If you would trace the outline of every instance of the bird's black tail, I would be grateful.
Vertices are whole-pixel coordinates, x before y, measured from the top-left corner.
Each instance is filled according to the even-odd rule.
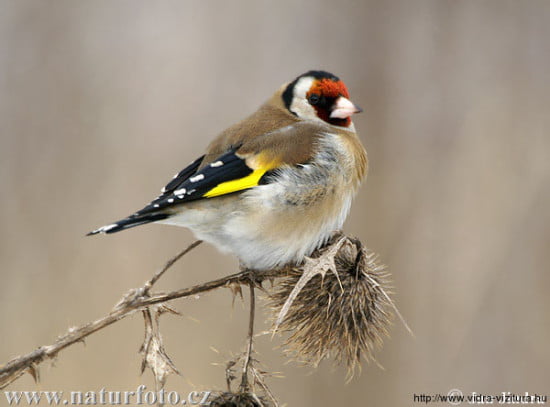
[[[168,218],[171,215],[164,213],[148,213],[150,214],[134,215],[108,225],[106,225],[90,232],[86,236],[102,233],[110,234],[113,233],[137,226],[149,223]]]

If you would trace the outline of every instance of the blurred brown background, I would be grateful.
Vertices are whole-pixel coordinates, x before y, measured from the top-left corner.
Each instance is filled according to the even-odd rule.
[[[355,201],[345,229],[381,255],[393,274],[397,304],[415,333],[412,338],[398,321],[377,358],[385,370],[371,364],[352,383],[345,385],[344,371],[324,362],[318,370],[287,363],[277,348],[281,339],[258,339],[259,358],[268,370],[282,372],[286,378],[268,380],[275,395],[290,406],[413,406],[413,393],[445,393],[455,387],[466,393],[549,392],[550,374],[550,210],[550,3],[545,1],[198,1],[0,1],[0,363],[52,341],[67,328],[103,316],[128,288],[140,286],[165,260],[194,239],[188,230],[154,225],[110,236],[84,238],[87,231],[129,214],[153,198],[171,175],[197,156],[216,133],[250,113],[281,85],[308,69],[326,69],[344,78],[354,100],[366,110],[354,120],[370,157],[370,175]],[[166,389],[184,392],[224,387],[224,368],[217,366],[243,347],[247,309],[237,300],[233,309],[228,289],[199,298],[174,302],[185,318],[165,317],[161,322],[167,350],[184,376],[170,378]],[[154,387],[149,371],[140,378],[138,349],[143,335],[143,322],[137,314],[62,352],[56,363],[42,366],[42,381],[37,387],[28,375],[9,387],[13,390],[133,390],[141,383]],[[184,260],[158,285],[161,289],[178,288],[235,272],[237,261],[203,245]]]

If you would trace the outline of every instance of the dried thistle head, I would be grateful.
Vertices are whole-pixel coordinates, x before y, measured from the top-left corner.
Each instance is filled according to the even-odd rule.
[[[253,393],[244,393],[222,392],[217,394],[215,398],[211,400],[209,406],[212,407],[270,407],[274,405],[274,404],[264,397],[257,395]]]
[[[275,314],[279,316],[274,328],[291,334],[285,342],[285,353],[296,360],[317,366],[320,361],[328,357],[334,357],[337,363],[346,365],[351,378],[361,359],[374,360],[374,351],[381,346],[383,337],[388,335],[387,329],[393,317],[393,305],[389,296],[388,274],[384,265],[379,262],[377,255],[363,247],[360,241],[340,235],[333,239],[329,245],[317,252],[301,266],[292,270],[276,284],[270,296],[270,305]]]

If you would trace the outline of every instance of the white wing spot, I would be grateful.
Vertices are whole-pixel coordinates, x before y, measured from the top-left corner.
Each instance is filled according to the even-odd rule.
[[[186,193],[186,189],[184,188],[180,188],[182,189],[179,189],[175,191],[174,190],[174,195],[184,195]]]
[[[202,180],[205,178],[204,175],[205,174],[200,174],[190,178],[189,180],[194,183]]]
[[[159,204],[155,204],[153,205],[155,208],[159,208]]]
[[[219,160],[210,164],[210,167],[217,168],[215,167],[220,167],[224,165],[223,161]]]
[[[177,195],[178,200],[179,199],[183,199],[184,195]]]
[[[175,201],[173,200],[175,199],[171,198],[167,200],[168,202],[169,203],[173,203]]]

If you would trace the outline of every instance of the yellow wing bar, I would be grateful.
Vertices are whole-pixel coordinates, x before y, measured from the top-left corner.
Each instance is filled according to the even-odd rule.
[[[267,169],[257,169],[248,175],[242,178],[221,183],[204,194],[203,197],[209,198],[223,195],[254,187],[258,185],[261,178],[267,171]]]

